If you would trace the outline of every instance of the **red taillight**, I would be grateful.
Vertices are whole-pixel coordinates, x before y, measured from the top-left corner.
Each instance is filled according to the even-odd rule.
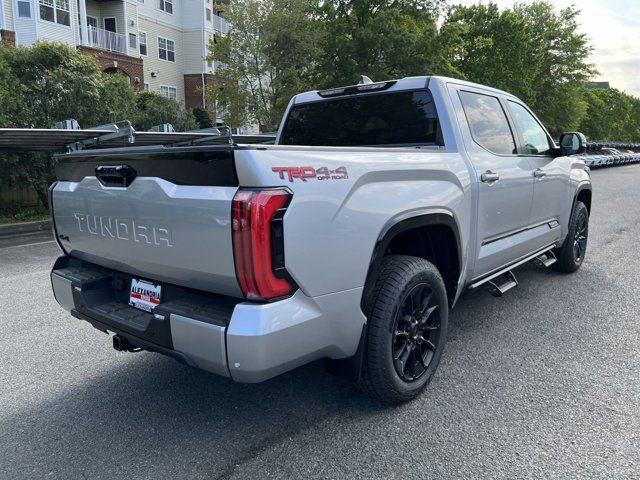
[[[232,211],[233,246],[236,274],[243,293],[247,299],[270,299],[283,296],[291,293],[293,288],[287,279],[277,277],[274,271],[272,228],[272,221],[276,215],[282,213],[281,209],[286,206],[291,196],[287,190],[281,189],[269,190],[239,190],[234,197]]]

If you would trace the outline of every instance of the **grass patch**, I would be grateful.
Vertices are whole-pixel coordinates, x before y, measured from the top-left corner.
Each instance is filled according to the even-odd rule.
[[[43,220],[49,219],[49,213],[47,209],[43,207],[12,207],[10,208],[0,208],[0,224],[16,223]]]

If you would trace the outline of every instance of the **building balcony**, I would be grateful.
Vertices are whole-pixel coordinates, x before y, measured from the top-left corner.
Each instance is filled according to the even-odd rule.
[[[211,20],[212,29],[216,30],[224,35],[228,34],[229,28],[229,23],[223,18],[213,13]]]
[[[87,46],[98,49],[127,55],[127,39],[125,35],[92,26],[87,26],[88,33]]]

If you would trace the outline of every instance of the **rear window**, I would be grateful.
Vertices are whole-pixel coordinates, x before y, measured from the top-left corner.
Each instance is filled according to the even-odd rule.
[[[409,144],[435,144],[438,136],[438,120],[433,100],[429,92],[422,90],[345,97],[294,106],[291,110],[284,127],[280,143],[287,145],[333,146],[385,146]]]

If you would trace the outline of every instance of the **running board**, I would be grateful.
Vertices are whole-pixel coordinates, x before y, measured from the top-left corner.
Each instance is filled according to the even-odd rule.
[[[505,293],[518,285],[517,280],[513,272],[510,270],[505,272],[499,276],[495,277],[483,284],[483,287],[492,295],[496,297],[502,297]]]
[[[545,254],[554,248],[555,244],[552,244],[531,254],[523,257],[517,261],[488,275],[483,278],[477,279],[469,286],[470,289],[474,289],[484,284],[497,278],[523,264]]]
[[[537,265],[548,268],[549,267],[557,262],[557,259],[555,255],[552,250],[547,250],[549,251],[540,254],[531,261]]]

